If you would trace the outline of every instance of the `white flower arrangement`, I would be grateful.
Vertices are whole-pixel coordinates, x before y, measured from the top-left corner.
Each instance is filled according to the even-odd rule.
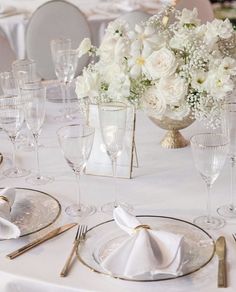
[[[201,25],[196,8],[192,11],[185,9],[181,12],[169,7],[157,15],[153,16],[146,22],[136,25],[134,30],[131,30],[126,22],[118,20],[110,23],[107,29],[103,40],[99,48],[92,46],[90,40],[86,39],[82,42],[79,48],[79,56],[88,53],[98,59],[83,70],[83,74],[77,78],[76,90],[78,98],[89,97],[93,103],[112,100],[117,100],[125,102],[129,102],[142,109],[155,118],[161,119],[166,116],[170,118],[180,120],[191,114],[194,119],[205,120],[210,126],[218,126],[220,121],[220,111],[221,105],[228,93],[232,91],[234,87],[236,72],[236,59],[232,57],[235,52],[236,34],[229,20],[215,20]]]

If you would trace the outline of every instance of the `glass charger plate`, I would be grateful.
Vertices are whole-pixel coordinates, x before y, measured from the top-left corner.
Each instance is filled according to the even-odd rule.
[[[21,231],[21,237],[37,232],[47,227],[56,221],[59,216],[61,212],[61,206],[58,200],[52,196],[44,192],[32,189],[26,188],[16,188],[16,194],[15,201],[12,207],[11,214],[11,221],[19,227]]]
[[[103,269],[100,264],[103,259],[104,259],[126,239],[129,235],[120,229],[113,220],[107,221],[97,225],[88,230],[85,241],[81,242],[77,250],[77,256],[79,260],[93,271],[116,278],[133,281],[152,281],[167,280],[188,275],[204,267],[213,257],[215,250],[215,245],[214,241],[210,235],[202,229],[192,223],[182,220],[170,217],[145,215],[138,215],[142,225],[143,224],[148,224],[152,229],[159,230],[164,230],[170,232],[184,235],[186,246],[184,254],[183,263],[181,270],[178,276],[174,276],[167,274],[157,275],[154,279],[149,276],[145,276],[137,278],[128,278],[121,275],[116,275],[111,272],[113,271],[108,272]]]

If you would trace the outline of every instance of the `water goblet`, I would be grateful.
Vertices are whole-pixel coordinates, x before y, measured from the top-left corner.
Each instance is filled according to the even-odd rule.
[[[224,219],[219,217],[213,217],[211,214],[211,189],[213,184],[218,177],[225,163],[229,148],[229,140],[225,135],[212,133],[207,133],[203,134],[198,134],[194,136],[190,139],[191,147],[196,169],[198,170],[207,187],[207,215],[198,217],[193,222],[205,229],[217,229],[222,227],[225,223]]]
[[[72,216],[76,216],[83,217],[93,214],[97,209],[93,206],[86,206],[81,203],[81,196],[79,179],[86,166],[87,161],[89,158],[92,148],[94,137],[95,129],[89,126],[78,124],[74,124],[72,125],[64,126],[57,131],[58,141],[65,159],[74,172],[76,177],[77,187],[77,203],[67,207],[65,211],[68,215]]]
[[[31,83],[26,86],[26,83],[24,87],[25,88],[21,88],[21,96],[25,103],[25,118],[26,124],[28,128],[31,132],[34,139],[36,157],[37,165],[37,169],[36,174],[33,174],[26,179],[27,182],[36,185],[43,185],[52,181],[53,181],[53,178],[48,176],[43,176],[41,173],[39,163],[39,153],[38,149],[39,147],[38,143],[39,137],[41,133],[45,117],[46,90],[46,87],[40,86],[38,82],[35,83]]]
[[[27,170],[17,167],[16,162],[16,138],[18,134],[22,127],[24,120],[24,103],[19,95],[13,95],[9,96],[0,96],[0,126],[7,134],[12,143],[13,147],[13,167],[4,171],[3,173],[6,177],[15,178],[22,177],[28,175],[30,172]]]
[[[122,206],[124,209],[129,210],[131,209],[131,206],[126,203],[122,203],[117,200],[117,195],[118,191],[116,179],[117,163],[117,158],[121,155],[123,148],[124,140],[126,129],[127,111],[127,107],[125,104],[118,102],[112,102],[108,103],[103,103],[98,105],[99,111],[99,117],[101,133],[106,152],[111,160],[112,168],[112,174],[114,179],[115,179],[114,183],[115,201],[107,203],[101,207],[102,211],[109,214],[112,213],[113,209],[118,206]]]
[[[235,175],[236,153],[236,103],[234,102],[228,102],[223,105],[222,126],[223,135],[224,133],[229,139],[229,156],[231,164],[231,172],[230,195],[231,199],[229,204],[219,207],[217,211],[221,216],[231,218],[235,218],[236,216],[236,204],[235,199],[236,201],[235,190]]]

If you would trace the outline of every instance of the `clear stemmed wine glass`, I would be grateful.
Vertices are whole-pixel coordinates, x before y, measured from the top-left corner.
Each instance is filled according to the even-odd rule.
[[[24,87],[25,82],[26,83],[39,81],[40,79],[37,74],[36,66],[36,62],[34,60],[30,59],[18,59],[20,60],[15,60],[12,64],[12,69],[13,75],[16,81],[18,89],[19,90]],[[20,142],[19,146],[22,150],[27,151],[33,151],[34,149],[34,144],[32,140],[33,140],[31,134],[27,128],[25,133],[20,133],[19,137],[18,138]]]
[[[63,121],[64,120],[73,120],[74,118],[72,114],[74,110],[69,103],[69,86],[74,78],[76,71],[78,63],[78,54],[77,50],[71,50],[71,39],[56,39],[51,41],[51,46],[52,58],[54,63],[56,75],[61,84],[62,98],[64,107],[62,112],[63,116],[59,118]]]
[[[24,120],[24,103],[19,95],[13,95],[9,96],[0,96],[0,125],[5,132],[6,132],[10,139],[12,143],[13,147],[13,167],[4,171],[3,174],[8,177],[13,178],[22,177],[28,175],[30,172],[27,170],[17,167],[16,162],[16,138],[18,134],[22,127]]]
[[[57,131],[58,140],[65,159],[74,172],[76,176],[77,186],[77,203],[67,207],[65,211],[68,215],[72,216],[76,216],[83,217],[93,214],[97,209],[93,206],[86,206],[81,203],[80,183],[79,182],[80,177],[86,166],[87,161],[89,158],[92,148],[94,137],[95,129],[89,126],[78,124],[74,124],[72,125],[64,126]]]
[[[203,134],[198,134],[194,136],[190,139],[191,147],[195,164],[195,166],[199,172],[206,184],[207,188],[208,197],[207,202],[207,209],[208,213],[207,216],[201,216],[195,219],[194,218],[194,223],[206,229],[217,229],[223,226],[225,222],[223,218],[218,217],[212,217],[211,212],[211,197],[210,193],[212,185],[218,177],[222,168],[223,168],[228,153],[229,147],[229,140],[225,135],[212,133],[207,133]]]
[[[49,182],[53,181],[53,178],[48,176],[43,176],[40,171],[39,163],[38,144],[38,140],[41,133],[45,117],[46,90],[46,87],[40,86],[38,82],[34,83],[31,83],[27,85],[25,84],[24,88],[21,88],[21,96],[25,103],[25,118],[26,124],[28,128],[31,132],[35,142],[35,147],[37,166],[37,173],[30,176],[25,180],[28,182],[35,185],[43,185]]]
[[[236,103],[234,102],[229,102],[223,105],[222,125],[222,129],[224,135],[225,134],[229,139],[230,144],[229,147],[229,156],[231,164],[231,191],[230,189],[231,196],[231,200],[229,204],[219,207],[217,211],[220,215],[225,217],[232,218],[236,217],[236,197],[234,193],[235,191],[235,175],[236,153]]]
[[[116,178],[117,164],[117,160],[123,150],[124,138],[126,130],[127,110],[127,106],[119,102],[112,102],[108,103],[103,103],[99,105],[99,117],[102,139],[104,143],[106,151],[111,161],[112,165],[112,170],[113,178]],[[127,210],[132,208],[128,204],[119,202],[117,199],[117,194],[118,192],[116,179],[114,183],[115,193],[115,201],[107,203],[101,207],[101,210],[106,213],[112,213],[114,208],[120,205]]]

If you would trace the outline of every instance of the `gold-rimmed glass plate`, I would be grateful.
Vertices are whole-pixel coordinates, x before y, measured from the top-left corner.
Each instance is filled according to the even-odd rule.
[[[26,188],[15,188],[16,192],[15,200],[11,210],[11,222],[17,225],[21,231],[21,237],[37,232],[47,227],[56,221],[59,216],[61,212],[61,206],[58,200],[51,195],[47,193],[38,190]]]
[[[116,278],[133,281],[152,281],[169,280],[175,278],[184,276],[195,272],[205,266],[213,257],[215,249],[215,243],[211,236],[205,231],[199,227],[187,221],[171,217],[147,215],[141,215],[137,216],[142,224],[147,224],[154,230],[163,230],[165,231],[183,235],[185,242],[185,249],[181,268],[178,272],[178,276],[174,276],[169,274],[157,274],[154,278],[149,275],[141,276],[137,278],[130,277],[128,278],[123,275],[117,275],[112,272],[114,271],[105,271],[100,263],[125,241],[129,235],[119,228],[113,220],[107,221],[97,225],[88,230],[85,241],[81,242],[77,251],[77,256],[79,260],[93,271]]]

